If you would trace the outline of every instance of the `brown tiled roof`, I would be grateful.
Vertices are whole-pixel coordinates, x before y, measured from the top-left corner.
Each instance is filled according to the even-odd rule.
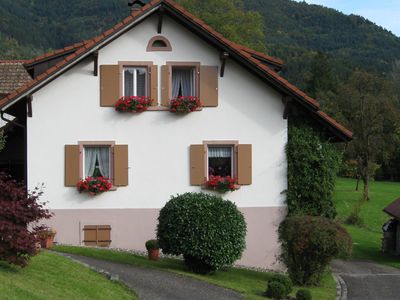
[[[400,219],[400,198],[394,201],[386,207],[383,210],[383,211],[392,216],[396,218]]]
[[[260,61],[257,56],[274,64],[280,66],[284,63],[280,60],[231,42],[202,21],[171,0],[153,0],[138,10],[133,11],[131,15],[100,35],[92,39],[59,50],[58,54],[70,51],[76,49],[76,51],[72,53],[42,74],[22,86],[6,97],[0,100],[0,108],[5,106],[43,82],[57,72],[62,70],[84,55],[88,53],[104,42],[108,42],[108,39],[115,35],[121,34],[123,30],[139,18],[162,4],[177,13],[188,22],[200,29],[226,48],[232,53],[236,55],[250,64],[252,69],[261,72],[262,76],[286,93],[292,96],[298,101],[309,107],[315,115],[331,125],[349,141],[352,137],[352,133],[320,110],[320,104],[314,99],[310,97],[290,83],[273,70]],[[45,59],[52,56],[57,55],[55,51],[36,58],[30,61],[26,62],[26,64]]]
[[[7,95],[19,88],[33,79],[31,77],[23,66],[24,61],[16,60],[9,60],[11,61],[4,60],[0,60],[0,94]]]

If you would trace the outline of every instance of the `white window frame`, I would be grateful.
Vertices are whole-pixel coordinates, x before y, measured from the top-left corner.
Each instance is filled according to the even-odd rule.
[[[133,96],[137,96],[137,75],[138,69],[144,69],[146,73],[145,74],[145,97],[148,97],[149,95],[148,80],[149,82],[149,72],[148,68],[145,67],[147,66],[124,66],[123,68],[122,81],[122,90],[123,96],[127,96],[125,94],[125,70],[130,69],[131,69],[135,70],[133,74]]]

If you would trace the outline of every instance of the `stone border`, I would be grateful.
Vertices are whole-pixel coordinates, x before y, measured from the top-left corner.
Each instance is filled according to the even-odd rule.
[[[336,283],[336,299],[339,300],[347,300],[347,296],[348,292],[346,283],[345,282],[340,275],[334,274],[332,274]]]

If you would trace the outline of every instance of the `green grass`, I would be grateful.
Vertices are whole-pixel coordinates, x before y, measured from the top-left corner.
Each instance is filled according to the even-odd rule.
[[[376,181],[371,183],[370,190],[370,200],[362,204],[360,214],[365,223],[363,227],[359,227],[348,225],[344,225],[353,238],[353,251],[352,258],[373,260],[379,263],[400,268],[400,260],[394,256],[383,254],[381,250],[382,226],[390,217],[381,210],[400,196],[400,183],[390,182],[380,182]],[[352,179],[338,178],[336,183],[336,187],[334,195],[334,199],[338,214],[338,219],[344,221],[349,215],[356,204],[360,201],[362,193],[362,183],[360,183],[359,191],[355,191],[356,181]]]
[[[137,299],[133,292],[129,291],[126,287],[119,283],[111,282],[103,276],[83,266],[57,254],[47,252],[43,252],[32,258],[29,265],[24,268],[15,267],[0,261],[0,299],[21,299],[25,300],[34,299],[121,299]]]
[[[230,268],[216,272],[216,274],[206,276],[194,274],[188,271],[181,260],[166,258],[161,259],[156,262],[150,261],[145,257],[126,252],[84,247],[60,246],[55,246],[53,250],[92,257],[121,263],[130,264],[143,267],[160,269],[166,271],[173,272],[192,277],[220,286],[232,289],[244,295],[248,299],[267,299],[261,295],[266,290],[266,283],[272,273],[260,272],[236,268]],[[323,281],[320,287],[310,288],[314,299],[328,300],[335,299],[336,291],[336,284],[331,274],[327,273],[324,277]]]

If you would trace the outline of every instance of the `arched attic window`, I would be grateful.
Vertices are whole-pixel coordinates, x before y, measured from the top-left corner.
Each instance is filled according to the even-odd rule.
[[[172,48],[170,43],[168,39],[162,36],[155,36],[151,38],[147,46],[147,50],[148,52],[153,51],[172,51]]]

